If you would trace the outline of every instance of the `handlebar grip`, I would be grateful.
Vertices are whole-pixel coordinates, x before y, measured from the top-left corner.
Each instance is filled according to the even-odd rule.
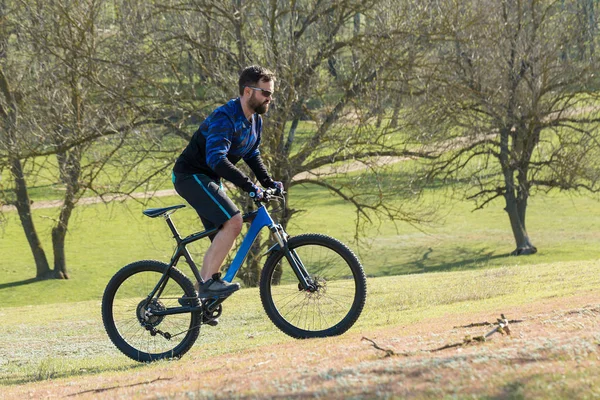
[[[258,200],[254,199],[257,204],[262,203],[268,203],[271,199],[272,197],[276,197],[283,196],[286,192],[276,188],[267,188],[263,190],[263,196],[261,200]]]
[[[277,188],[267,188],[269,189],[265,189],[264,192],[270,195],[275,196],[281,196],[285,194],[285,191],[281,190]]]

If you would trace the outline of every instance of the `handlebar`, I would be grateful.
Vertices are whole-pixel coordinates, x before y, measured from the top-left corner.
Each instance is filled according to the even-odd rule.
[[[257,205],[261,203],[267,203],[271,201],[275,198],[282,198],[286,192],[282,190],[273,188],[268,188],[263,190],[263,195],[262,199],[258,200],[254,200]]]

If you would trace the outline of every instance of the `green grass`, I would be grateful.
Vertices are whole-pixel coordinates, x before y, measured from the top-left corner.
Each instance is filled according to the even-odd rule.
[[[433,194],[425,196],[424,202],[444,201],[438,224],[418,229],[407,224],[394,225],[384,221],[377,227],[368,228],[360,244],[354,243],[354,213],[351,207],[319,188],[296,186],[290,194],[295,209],[305,209],[293,220],[288,229],[291,235],[312,232],[328,234],[348,243],[359,255],[369,276],[387,276],[412,273],[479,269],[518,265],[529,265],[562,261],[595,260],[600,258],[600,249],[597,245],[600,238],[600,204],[594,199],[561,195],[542,195],[531,199],[528,217],[528,229],[534,243],[539,249],[539,254],[523,257],[509,257],[514,245],[507,218],[499,201],[480,211],[471,212],[473,205],[464,201],[451,203]],[[66,245],[68,268],[71,279],[64,281],[53,280],[34,282],[35,268],[27,243],[15,212],[7,212],[0,231],[0,307],[69,302],[98,299],[111,276],[124,265],[140,259],[155,259],[166,261],[170,259],[174,244],[164,220],[144,217],[141,213],[142,208],[182,203],[179,197],[156,198],[145,206],[136,202],[89,205],[77,207],[72,219]],[[48,257],[52,261],[50,231],[58,209],[34,210],[34,219]],[[187,208],[177,212],[173,218],[183,235],[201,228],[194,210]],[[200,241],[190,247],[195,260],[200,261],[207,242]]]
[[[492,311],[548,298],[590,293],[600,287],[599,262],[558,262],[525,266],[514,265],[490,270],[475,270],[376,278],[368,278],[369,293],[367,304],[360,319],[350,332],[371,332],[379,328],[406,325],[426,319],[482,311]],[[4,322],[0,329],[3,339],[0,343],[0,371],[0,385],[22,384],[28,382],[93,374],[157,368],[165,364],[142,365],[132,361],[119,353],[106,336],[100,318],[100,298],[69,304],[47,304],[4,308],[0,309],[0,317]],[[225,316],[216,328],[203,328],[199,339],[186,358],[203,360],[213,355],[222,355],[274,344],[294,341],[275,328],[263,313],[257,288],[242,289],[224,303]]]
[[[395,226],[386,220],[367,229],[359,244],[354,242],[354,212],[351,207],[322,189],[312,186],[295,186],[289,194],[294,208],[303,210],[290,224],[288,231],[293,235],[309,232],[325,233],[347,242],[359,254],[368,275],[369,294],[366,309],[351,332],[369,332],[394,326],[404,326],[426,319],[482,311],[494,311],[547,298],[594,293],[600,286],[599,266],[600,204],[596,199],[563,194],[537,195],[531,199],[528,211],[528,230],[540,253],[525,257],[510,257],[514,244],[508,221],[501,201],[495,201],[484,210],[472,212],[473,203],[450,200],[443,190],[432,188],[419,200],[424,205],[439,205],[440,211],[436,223],[418,228],[402,223]],[[144,205],[134,201],[77,207],[72,218],[66,248],[70,280],[33,281],[35,268],[16,213],[6,212],[0,230],[0,318],[3,322],[0,326],[0,385],[15,385],[44,380],[98,374],[106,375],[165,367],[165,363],[142,365],[129,360],[115,349],[104,332],[100,315],[101,296],[108,280],[123,265],[139,259],[170,260],[174,242],[163,220],[144,217],[140,212],[144,208],[182,203],[179,197],[156,198]],[[221,355],[292,341],[272,325],[262,310],[257,288],[245,288],[225,303],[225,315],[219,327],[203,329],[199,340],[186,357],[201,362],[212,355]],[[51,261],[50,231],[59,209],[34,210],[34,218],[48,256]],[[182,235],[201,228],[194,210],[187,208],[176,212],[173,217]],[[207,242],[201,241],[191,247],[194,258],[200,261]]]

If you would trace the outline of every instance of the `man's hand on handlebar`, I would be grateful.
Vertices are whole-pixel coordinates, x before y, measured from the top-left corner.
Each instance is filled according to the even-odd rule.
[[[265,190],[264,190],[259,187],[255,185],[253,185],[253,190],[248,193],[249,195],[254,201],[259,202],[263,200],[265,195]]]
[[[285,193],[284,187],[282,182],[275,181],[273,183],[273,187],[270,188],[262,189],[255,185],[253,185],[253,190],[247,194],[257,203],[261,202],[266,203],[270,201],[274,197],[282,197]]]
[[[276,191],[276,195],[283,195],[285,192],[283,183],[279,181],[274,181],[273,183],[273,187]]]

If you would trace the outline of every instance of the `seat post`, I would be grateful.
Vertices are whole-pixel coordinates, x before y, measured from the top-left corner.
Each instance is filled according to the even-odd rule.
[[[170,217],[170,214],[166,214],[165,217],[166,222],[173,234],[173,236],[176,240],[178,244],[179,242],[180,244],[181,238],[175,226]]]

